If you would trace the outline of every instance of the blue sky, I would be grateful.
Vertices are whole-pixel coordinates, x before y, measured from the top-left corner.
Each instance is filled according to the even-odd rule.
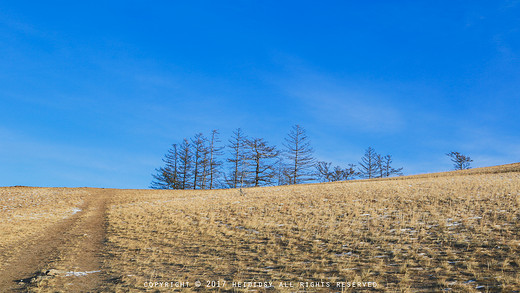
[[[345,165],[358,162],[366,147],[371,146],[381,153],[393,155],[396,167],[402,166],[406,175],[449,170],[452,165],[444,153],[458,151],[471,156],[475,167],[520,162],[520,5],[519,1],[311,1],[112,1],[5,1],[0,4],[0,186],[19,185],[44,186],[148,188],[154,168],[161,166],[161,158],[170,145],[196,133],[219,129],[225,142],[239,126],[250,136],[262,137],[279,147],[293,124],[300,124],[306,128],[318,159]]]

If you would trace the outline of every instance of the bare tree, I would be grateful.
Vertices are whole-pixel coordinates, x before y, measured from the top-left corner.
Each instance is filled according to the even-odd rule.
[[[317,173],[318,177],[321,182],[331,182],[331,175],[330,177],[331,172],[331,168],[332,162],[318,161],[315,166],[316,170],[317,168]]]
[[[354,178],[357,173],[355,169],[355,164],[349,164],[349,167],[343,169],[339,166],[332,167],[332,163],[328,163],[323,161],[319,161],[316,165],[318,176],[321,182],[333,182],[337,181],[350,180]]]
[[[226,177],[227,185],[232,188],[236,188],[244,182],[244,178],[246,170],[246,157],[247,151],[245,143],[247,139],[240,128],[239,128],[233,132],[233,137],[229,141],[228,147],[230,150],[230,157],[226,160],[232,165],[231,168],[230,174]]]
[[[378,173],[379,173],[378,162],[378,155],[375,150],[371,147],[368,147],[365,151],[365,155],[361,158],[361,162],[359,162],[359,173],[361,177],[370,179],[373,178],[377,177]]]
[[[304,128],[299,125],[294,125],[285,140],[284,146],[286,151],[282,152],[288,161],[287,170],[289,177],[289,184],[300,184],[314,179],[313,169],[315,162],[313,155],[313,150]]]
[[[398,168],[397,169],[392,167],[392,159],[391,155],[387,155],[383,157],[382,158],[382,163],[381,167],[382,171],[382,177],[389,177],[393,175],[396,175],[400,176],[404,174],[402,172],[403,168],[402,167]]]
[[[354,164],[348,164],[348,167],[344,169],[343,170],[344,175],[344,180],[351,180],[356,178],[354,177],[358,175],[358,173],[356,170],[356,165]]]
[[[276,169],[275,169],[279,153],[274,146],[269,146],[266,141],[260,138],[254,138],[246,141],[249,150],[249,154],[248,158],[250,170],[250,175],[248,179],[248,184],[251,186],[258,186],[271,185],[274,183],[274,179],[276,175]]]
[[[376,153],[376,158],[378,178],[382,178],[387,177],[394,175],[402,175],[402,167],[396,169],[392,167],[392,159],[391,155],[381,156],[383,155],[377,154]]]
[[[283,159],[282,160],[281,156],[276,164],[276,173],[277,181],[276,185],[289,185],[291,181],[290,180],[291,178],[289,169]]]
[[[218,156],[222,156],[222,148],[217,145],[220,141],[218,137],[219,133],[217,130],[213,130],[212,133],[209,148],[209,189],[213,189],[214,185],[219,173],[219,169],[222,164],[222,162],[218,160]]]
[[[199,189],[206,189],[207,185],[210,168],[209,163],[209,148],[205,145],[204,144],[203,149],[201,163],[201,173],[199,181]]]
[[[192,184],[193,189],[199,188],[200,189],[204,189],[204,178],[206,175],[204,171],[206,166],[207,151],[206,142],[207,140],[202,133],[198,133],[192,140],[193,148],[193,161],[194,165],[193,176],[193,186]]]
[[[178,173],[179,181],[179,189],[186,189],[190,188],[191,171],[192,167],[192,157],[191,146],[188,140],[185,138],[179,148],[179,169]]]
[[[374,176],[378,178],[382,178],[384,177],[383,160],[383,156],[380,154],[376,154],[375,157],[377,168],[377,176]]]
[[[454,170],[459,170],[470,169],[470,163],[474,161],[468,156],[466,156],[458,152],[456,152],[452,151],[452,152],[446,154],[451,160],[453,162]]]
[[[178,180],[178,158],[177,145],[173,144],[172,146],[165,155],[163,161],[166,165],[155,170],[157,173],[152,175],[154,179],[152,182],[150,187],[154,189],[178,189],[180,188]]]

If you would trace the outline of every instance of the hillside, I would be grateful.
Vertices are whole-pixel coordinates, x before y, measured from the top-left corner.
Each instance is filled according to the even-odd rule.
[[[244,189],[243,195],[237,190],[200,190],[178,191],[69,188],[0,187],[0,291],[69,292],[137,292],[152,289],[162,291],[233,291],[270,290],[286,292],[304,291],[315,292],[339,291],[352,289],[382,292],[436,292],[445,289],[455,292],[496,292],[520,290],[520,163],[460,171],[391,178],[330,183]]]

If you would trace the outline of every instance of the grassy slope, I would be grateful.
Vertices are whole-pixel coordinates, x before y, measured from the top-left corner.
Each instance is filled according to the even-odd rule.
[[[236,190],[185,191],[127,190],[110,190],[110,202],[107,207],[105,226],[99,228],[106,229],[102,268],[107,280],[100,289],[108,291],[143,291],[150,282],[191,282],[186,291],[201,290],[193,286],[196,280],[227,281],[220,290],[243,290],[232,287],[232,282],[251,281],[271,281],[278,291],[329,291],[330,288],[311,288],[307,285],[331,285],[336,292],[336,282],[377,282],[377,288],[367,290],[428,292],[451,288],[454,292],[503,291],[520,290],[520,163],[461,171],[391,178],[331,183],[245,189],[245,197]],[[17,254],[5,249],[58,222],[93,193],[94,189],[0,188],[0,208],[7,212],[0,215],[0,255],[4,264]],[[51,280],[33,286],[34,290],[62,290],[56,285],[64,283]],[[280,282],[292,283],[293,288],[279,287]]]
[[[108,247],[114,256],[105,260],[106,267],[123,282],[112,287],[123,291],[143,289],[145,282],[213,280],[227,281],[225,289],[232,290],[231,281],[273,281],[275,286],[283,282],[290,282],[299,289],[318,290],[299,286],[316,285],[307,282],[327,282],[334,287],[337,281],[354,281],[377,282],[379,291],[421,291],[428,292],[451,288],[456,291],[511,290],[520,288],[519,271],[520,259],[519,218],[520,164],[463,171],[421,175],[386,179],[364,180],[336,183],[246,189],[243,197],[235,190],[199,191],[119,191],[115,205],[109,210]],[[296,289],[276,287],[279,291],[292,291]]]

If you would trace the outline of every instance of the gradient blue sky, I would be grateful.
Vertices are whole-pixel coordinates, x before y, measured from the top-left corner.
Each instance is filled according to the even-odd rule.
[[[396,166],[403,166],[406,174],[450,170],[451,164],[445,153],[454,150],[472,156],[475,167],[520,162],[520,1],[326,1],[84,1],[4,1],[0,3],[0,185],[117,187],[122,188],[148,188],[154,170],[171,144],[196,133],[219,129],[225,142],[236,127],[241,127],[248,135],[262,137],[279,146],[292,125],[300,124],[307,129],[318,159],[344,165],[358,162],[367,146],[372,146],[380,153],[393,155]]]

